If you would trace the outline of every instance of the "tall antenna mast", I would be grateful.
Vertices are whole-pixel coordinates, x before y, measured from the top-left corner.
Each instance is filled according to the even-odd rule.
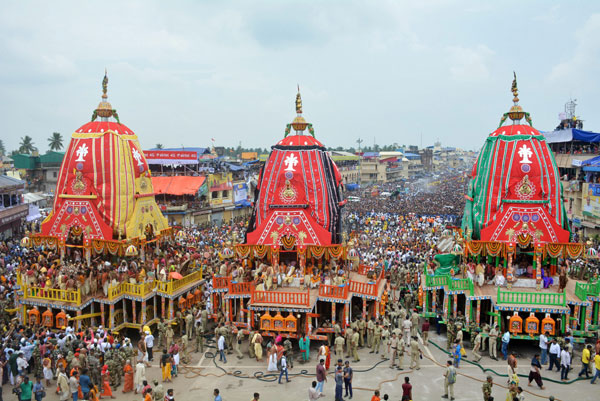
[[[361,144],[363,141],[363,140],[359,138],[356,142],[358,143],[359,153],[361,153]]]

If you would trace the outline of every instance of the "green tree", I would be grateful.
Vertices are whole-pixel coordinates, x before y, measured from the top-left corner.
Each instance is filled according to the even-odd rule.
[[[3,142],[4,141],[0,139],[0,155],[3,156],[5,155],[6,151],[5,146]]]
[[[156,146],[157,149],[162,149],[164,148],[163,144],[159,143],[157,143]]]
[[[57,132],[54,132],[50,138],[48,138],[49,146],[51,151],[57,151],[63,148],[63,138],[61,134]]]
[[[21,138],[21,141],[19,149],[18,149],[20,153],[25,154],[29,154],[38,149],[33,145],[33,141],[30,136],[26,135],[26,136]]]

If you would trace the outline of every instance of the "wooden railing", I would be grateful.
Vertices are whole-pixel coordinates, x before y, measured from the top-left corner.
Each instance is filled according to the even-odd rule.
[[[118,283],[118,284],[114,286],[110,285],[108,288],[108,299],[112,301],[113,300],[119,297],[123,294],[123,283]]]
[[[458,279],[454,279],[450,278],[449,281],[449,289],[453,291],[464,290],[468,290],[472,296],[474,291],[473,287],[473,283],[471,279],[469,278]]]
[[[342,286],[336,286],[321,284],[319,287],[319,291],[318,293],[319,297],[333,298],[342,299],[347,299],[349,286],[346,285]]]
[[[559,293],[533,292],[517,292],[503,291],[498,287],[497,296],[497,303],[531,305],[540,305],[559,306],[566,307],[566,296],[565,292]]]
[[[277,305],[289,305],[310,306],[310,296],[309,290],[302,292],[288,292],[266,291],[256,291],[252,288],[251,295],[251,303],[267,303]]]
[[[426,286],[429,287],[443,286],[448,285],[448,282],[449,276],[444,275],[436,276],[430,275],[426,275]]]
[[[376,281],[372,283],[366,282],[359,282],[351,280],[350,283],[350,291],[358,294],[372,296],[378,296],[378,291],[379,285],[383,277],[383,271],[381,271]]]
[[[158,281],[156,285],[156,291],[172,295],[181,288],[198,281],[202,279],[202,271],[196,271],[186,276],[179,280],[173,280],[166,282],[162,281]]]
[[[231,279],[231,276],[217,277],[219,276],[213,276],[212,283],[213,285],[213,289],[221,289],[228,288],[228,285]]]
[[[588,296],[597,296],[600,292],[600,281],[594,283],[576,283],[575,294],[580,300],[585,301]]]
[[[77,305],[81,304],[81,294],[80,290],[72,290],[50,289],[38,287],[28,287],[24,285],[24,298],[39,299],[48,301],[72,303]]]
[[[231,294],[236,295],[251,295],[251,291],[254,286],[253,282],[244,282],[232,283],[230,280],[228,288],[228,292],[231,296]]]
[[[143,297],[153,291],[157,284],[157,281],[151,281],[138,284],[133,284],[128,282],[124,282],[120,283],[115,286],[110,286],[108,290],[108,299],[113,300],[124,294],[136,297]]]
[[[360,264],[358,268],[358,274],[365,275],[371,270],[372,270],[372,267],[367,265]]]
[[[470,296],[474,294],[474,288],[473,281],[469,278],[461,278],[455,279],[448,275],[442,275],[438,276],[426,275],[425,283],[426,287],[448,286],[449,291],[458,291],[462,290],[469,291]]]

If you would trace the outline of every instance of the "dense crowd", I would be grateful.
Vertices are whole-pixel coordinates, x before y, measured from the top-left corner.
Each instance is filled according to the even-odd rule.
[[[245,222],[238,220],[229,224],[183,228],[174,239],[152,249],[144,261],[139,257],[122,259],[109,255],[93,259],[89,266],[80,252],[74,251],[62,259],[49,248],[24,248],[10,241],[0,243],[0,323],[4,332],[0,362],[2,383],[10,383],[22,401],[33,398],[40,400],[47,391],[56,392],[62,401],[70,398],[95,400],[101,397],[114,397],[115,390],[123,384],[123,391],[141,393],[146,401],[174,400],[172,389],[165,390],[162,383],[148,384],[145,371],[157,356],[163,383],[169,383],[177,377],[180,365],[189,362],[193,342],[196,352],[204,353],[205,340],[213,337],[220,363],[227,363],[227,354],[234,352],[241,359],[246,348],[250,358],[262,361],[265,353],[267,371],[278,371],[280,383],[295,362],[307,363],[316,352],[318,365],[316,381],[309,391],[309,397],[322,394],[324,378],[332,373],[336,386],[336,398],[341,399],[342,384],[348,395],[352,395],[352,370],[349,359],[360,361],[358,350],[363,348],[390,359],[389,368],[404,369],[404,355],[409,359],[408,367],[419,369],[423,347],[417,340],[420,333],[426,345],[430,323],[419,315],[420,297],[417,288],[419,275],[426,269],[432,274],[432,258],[441,251],[437,246],[447,234],[447,228],[459,222],[463,204],[464,176],[457,173],[440,177],[431,182],[418,181],[400,186],[390,184],[367,189],[358,202],[349,202],[345,208],[346,242],[359,254],[361,263],[370,267],[369,280],[384,274],[390,285],[383,294],[378,318],[365,319],[359,309],[352,311],[348,328],[327,320],[314,321],[306,334],[301,328],[297,341],[281,335],[263,336],[259,330],[239,331],[226,317],[221,305],[212,305],[211,277],[230,277],[233,282],[252,282],[255,289],[267,291],[289,286],[316,288],[321,285],[344,286],[359,266],[356,259],[340,260],[308,259],[303,270],[296,261],[273,264],[266,258],[256,260],[251,265],[233,254],[234,244],[243,241]],[[173,272],[184,276],[202,268],[206,281],[201,302],[185,311],[175,312],[175,325],[160,321],[152,333],[148,326],[131,338],[99,326],[76,329],[72,322],[57,330],[49,330],[39,325],[22,325],[11,315],[18,278],[24,285],[41,288],[80,289],[83,297],[106,297],[109,288],[122,282],[141,283],[154,280],[167,281]],[[461,359],[466,354],[462,331],[469,329],[474,357],[479,359],[487,344],[492,358],[496,358],[496,340],[508,364],[510,388],[509,394],[520,395],[515,359],[507,352],[508,344],[497,326],[469,327],[460,312],[458,317],[447,323],[448,345],[452,359],[447,364],[444,379],[447,394],[451,397]],[[548,337],[545,354],[540,341],[541,358],[532,360],[530,380],[542,386],[538,373],[553,343]],[[551,360],[557,365],[573,358],[572,345],[560,338],[559,356]],[[476,282],[480,273],[487,282],[493,275],[483,268],[465,265],[462,273],[473,277]],[[311,345],[311,337],[321,329],[327,329],[327,340]],[[582,359],[589,367],[597,358],[591,348]],[[412,387],[408,380],[403,387],[403,400],[412,398]],[[482,390],[492,392],[489,380]],[[570,355],[561,357],[563,349]],[[242,320],[236,311],[235,320]]]

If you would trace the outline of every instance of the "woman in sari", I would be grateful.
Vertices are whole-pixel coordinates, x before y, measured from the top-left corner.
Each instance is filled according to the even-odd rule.
[[[542,268],[541,272],[543,283],[543,288],[549,288],[552,284],[553,286],[553,278],[546,275],[546,269],[544,268]]]
[[[112,392],[112,390],[110,386],[110,374],[107,365],[103,365],[101,373],[102,386],[102,390],[101,397],[109,397],[114,399],[115,397]]]
[[[134,383],[133,385],[134,379],[134,374],[133,369],[131,365],[131,361],[127,360],[126,364],[123,370],[124,376],[124,384],[122,392],[125,393],[130,392],[134,390]]]
[[[302,358],[303,362],[305,362],[309,361],[310,343],[310,339],[307,334],[300,339],[299,344],[300,349],[302,354]]]
[[[459,368],[459,366],[462,356],[461,352],[461,348],[460,341],[456,340],[458,341],[455,341],[453,352],[454,362],[454,366],[455,368]]]

